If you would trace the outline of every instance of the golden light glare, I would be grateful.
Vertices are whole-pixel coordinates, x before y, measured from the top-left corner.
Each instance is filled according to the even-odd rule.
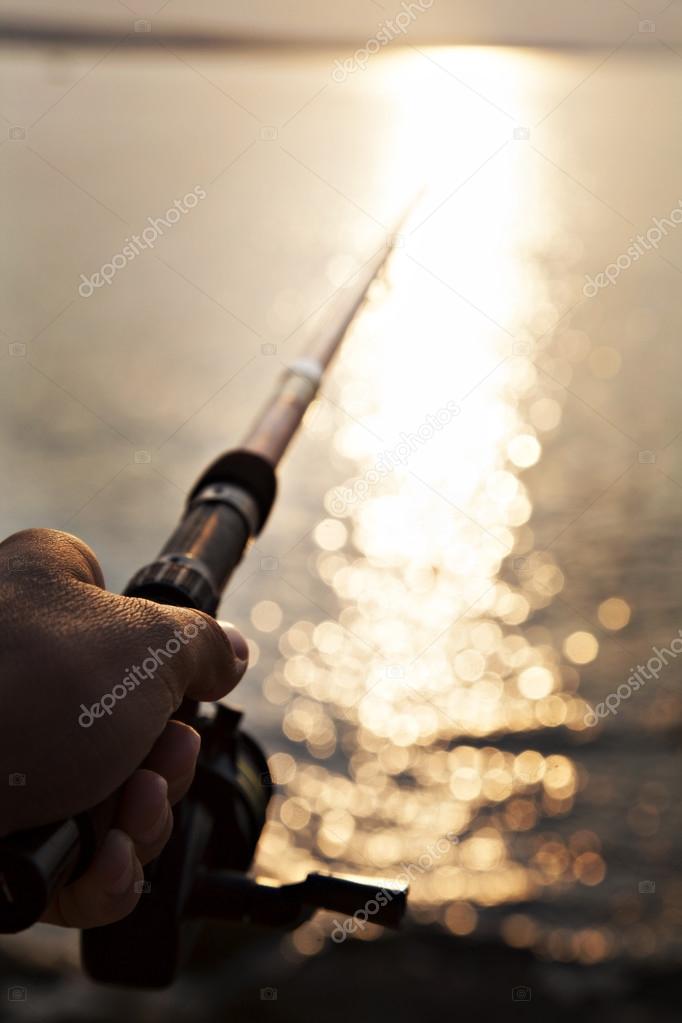
[[[285,753],[282,752],[271,755],[268,759],[268,766],[274,782],[279,785],[284,785],[290,782],[293,778],[296,772],[296,763],[293,757]]]
[[[518,687],[520,692],[529,699],[538,700],[548,695],[554,688],[555,683],[553,675],[547,668],[539,666],[532,666],[521,672],[518,679]]]
[[[565,580],[562,572],[556,565],[549,563],[541,565],[533,571],[531,580],[530,581],[533,588],[539,593],[551,596],[555,595],[563,589]]]
[[[587,664],[594,660],[597,656],[599,649],[599,645],[597,640],[591,633],[584,631],[577,631],[566,637],[563,643],[563,651],[567,658],[576,664]]]
[[[541,398],[532,404],[529,410],[529,417],[533,425],[538,429],[544,431],[548,431],[556,428],[560,422],[561,416],[561,406],[555,399],[547,398]]]
[[[314,531],[314,539],[318,546],[324,550],[329,551],[335,551],[343,547],[347,539],[347,530],[341,521],[337,519],[327,518],[320,522]]]
[[[545,762],[543,756],[535,750],[527,750],[515,757],[514,768],[514,772],[521,781],[526,784],[534,784],[538,782],[543,778],[545,771]]]
[[[462,936],[472,933],[475,929],[477,923],[478,915],[476,911],[469,903],[460,902],[451,904],[446,911],[445,916],[445,926],[454,934]]]
[[[573,870],[576,877],[582,884],[589,886],[595,886],[601,883],[605,876],[606,872],[606,867],[602,858],[598,853],[590,852],[586,852],[578,856],[575,861],[573,866]]]
[[[279,628],[282,620],[282,609],[278,604],[270,600],[263,600],[254,605],[251,612],[251,620],[253,624],[259,631],[266,632],[271,632]]]
[[[526,468],[532,466],[539,460],[541,452],[541,446],[537,438],[529,434],[524,434],[513,438],[508,445],[508,453],[511,460],[518,468]]]
[[[613,597],[602,602],[598,608],[598,615],[600,623],[606,628],[610,630],[615,631],[622,629],[629,623],[631,616],[631,610],[629,605],[623,598]]]
[[[280,809],[280,820],[289,828],[296,831],[300,830],[306,826],[310,820],[311,815],[309,808],[304,800],[294,798],[285,800]]]
[[[562,755],[551,755],[546,759],[543,780],[543,784],[547,793],[555,799],[564,799],[575,792],[577,784],[577,777],[575,768],[571,760]]]

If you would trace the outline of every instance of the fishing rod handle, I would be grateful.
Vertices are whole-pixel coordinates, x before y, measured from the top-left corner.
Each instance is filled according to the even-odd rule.
[[[75,880],[87,869],[115,819],[119,795],[114,793],[94,809],[57,823],[40,826],[3,837],[0,841],[0,933],[16,933],[29,927],[40,920],[60,887]]]
[[[260,532],[269,514],[276,492],[275,470],[261,455],[247,451],[237,450],[223,455],[201,476],[190,493],[185,513],[157,559],[135,574],[124,594],[197,609],[215,616],[222,595],[233,572],[240,562],[251,539]]]

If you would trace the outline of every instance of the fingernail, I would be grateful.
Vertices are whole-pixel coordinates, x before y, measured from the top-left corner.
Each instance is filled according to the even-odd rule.
[[[112,829],[107,835],[101,849],[101,854],[112,863],[110,872],[112,881],[105,881],[103,886],[106,893],[112,896],[120,896],[130,889],[134,876],[134,849],[131,841],[123,832],[117,829]]]
[[[245,639],[232,623],[224,621],[218,621],[218,625],[220,626],[227,638],[237,659],[244,662],[248,662],[249,654],[248,646]]]

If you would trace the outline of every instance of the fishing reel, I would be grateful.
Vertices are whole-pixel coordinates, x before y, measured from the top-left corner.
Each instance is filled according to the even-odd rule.
[[[215,717],[195,716],[192,723],[203,739],[194,782],[188,795],[174,807],[174,829],[162,855],[145,867],[144,879],[135,884],[141,896],[134,912],[117,923],[82,931],[81,945],[83,966],[95,981],[133,986],[160,987],[172,982],[197,933],[190,920],[198,915],[196,910],[220,877],[219,872],[243,873],[249,867],[266,818],[266,811],[273,789],[265,757],[256,743],[239,728],[242,713],[221,705],[215,705]],[[226,906],[225,919],[237,919]]]

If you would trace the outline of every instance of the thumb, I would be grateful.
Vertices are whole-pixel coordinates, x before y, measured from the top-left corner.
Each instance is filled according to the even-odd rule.
[[[174,619],[172,637],[165,643],[165,650],[171,653],[163,680],[171,691],[176,708],[185,696],[196,700],[216,701],[231,691],[244,675],[248,662],[248,647],[245,639],[232,623],[223,621],[219,622],[200,611],[177,607],[168,608],[164,611]]]

